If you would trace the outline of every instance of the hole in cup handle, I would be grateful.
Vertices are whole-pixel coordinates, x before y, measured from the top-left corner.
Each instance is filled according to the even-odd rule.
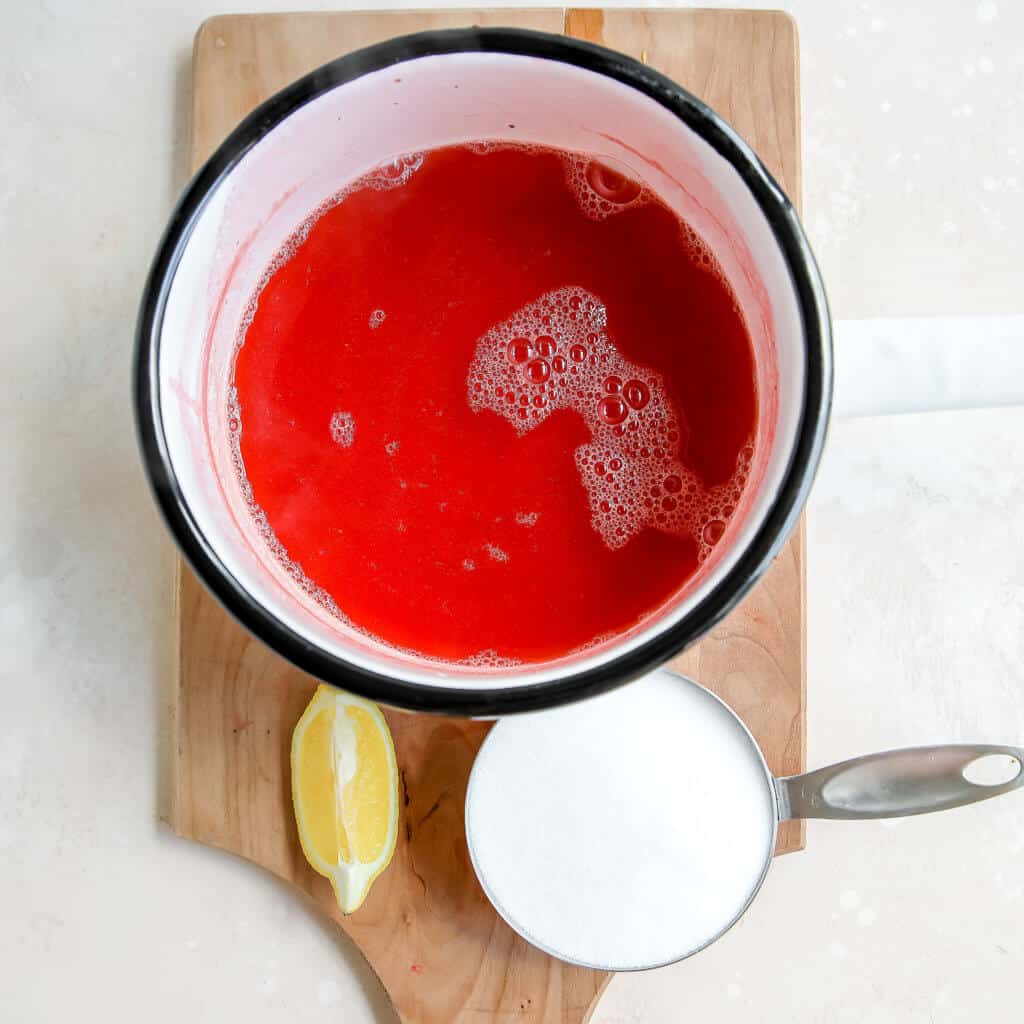
[[[1006,785],[1017,779],[1022,769],[1021,761],[1017,757],[1007,754],[985,754],[971,761],[962,768],[962,775],[965,780],[973,785],[985,787]]]

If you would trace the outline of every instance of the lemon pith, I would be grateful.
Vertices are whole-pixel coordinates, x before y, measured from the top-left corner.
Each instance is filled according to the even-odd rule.
[[[300,842],[310,866],[330,880],[342,912],[351,913],[361,905],[374,879],[388,866],[396,846],[398,815],[398,774],[393,743],[386,723],[377,705],[321,684],[293,731],[291,759],[293,801]]]

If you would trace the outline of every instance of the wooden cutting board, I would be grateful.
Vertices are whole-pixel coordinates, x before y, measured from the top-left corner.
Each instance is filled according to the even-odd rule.
[[[394,860],[361,909],[348,919],[339,916],[328,883],[308,867],[299,848],[291,807],[288,753],[291,731],[316,685],[237,626],[183,565],[179,580],[179,662],[173,707],[170,824],[177,833],[248,858],[284,879],[315,901],[353,939],[381,980],[402,1022],[425,1024],[512,1020],[535,1024],[581,1024],[588,1019],[611,975],[567,966],[526,945],[493,913],[473,875],[462,830],[466,778],[488,723],[387,712],[398,752],[403,792],[399,841]],[[234,125],[259,102],[298,76],[345,52],[401,33],[463,25],[511,25],[561,32],[604,44],[649,62],[707,100],[746,137],[795,201],[800,195],[797,33],[791,18],[776,12],[560,10],[344,13],[214,17],[196,35],[193,62],[192,165],[197,168]],[[678,668],[721,694],[746,719],[777,775],[804,770],[804,547],[802,525],[759,586],[719,628],[675,662]],[[778,835],[780,853],[803,847],[801,826],[787,822]]]

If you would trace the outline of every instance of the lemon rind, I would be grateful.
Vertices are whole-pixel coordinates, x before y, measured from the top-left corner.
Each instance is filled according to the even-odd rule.
[[[373,883],[391,862],[397,842],[398,824],[398,778],[397,761],[390,731],[379,708],[373,703],[321,683],[294,729],[290,755],[293,803],[300,845],[307,860],[317,873],[329,879],[341,912],[351,914],[363,903]],[[313,718],[333,703],[336,714],[348,707],[359,707],[367,711],[386,742],[387,757],[392,805],[387,834],[382,852],[374,861],[330,864],[307,845],[304,813],[298,794],[298,755],[305,732]]]

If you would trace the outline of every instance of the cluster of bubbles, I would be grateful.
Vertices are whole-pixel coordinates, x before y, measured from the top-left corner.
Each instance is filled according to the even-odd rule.
[[[510,557],[506,551],[494,544],[488,543],[484,545],[484,549],[489,557],[493,560],[499,562],[508,562]]]
[[[393,160],[376,168],[361,178],[357,185],[361,188],[368,187],[377,190],[386,190],[404,185],[422,166],[424,159],[424,153],[412,153],[397,157]]]
[[[523,665],[520,660],[500,655],[492,649],[480,651],[461,660],[459,664],[480,668],[509,668]]]
[[[533,154],[545,152],[545,147],[512,140],[489,139],[491,140],[476,140],[465,143],[465,148],[478,155],[484,155],[512,151]]]
[[[748,444],[739,454],[735,471],[727,482],[708,488],[679,458],[687,437],[660,374],[624,359],[606,330],[606,310],[596,296],[580,287],[568,286],[546,293],[479,338],[467,379],[467,396],[473,411],[490,410],[510,422],[521,435],[532,430],[558,409],[577,411],[590,429],[592,439],[575,450],[575,463],[589,498],[592,525],[610,549],[617,550],[648,527],[695,538],[700,560],[707,558],[736,509],[750,469],[753,450]]]
[[[565,168],[566,182],[583,213],[591,219],[600,221],[621,212],[658,200],[648,186],[628,174],[611,167],[608,163],[585,154],[556,150],[548,150],[544,147],[507,140],[484,140],[466,143],[466,148],[480,155],[505,151],[517,151],[531,154],[551,152],[561,157]],[[705,241],[685,220],[679,218],[679,225],[684,245],[694,266],[718,277],[722,285],[731,292],[731,287],[718,261]],[[736,313],[742,316],[737,304]]]
[[[596,220],[602,220],[613,214],[643,204],[652,198],[649,189],[638,181],[589,156],[511,140],[477,140],[465,144],[465,148],[479,155],[511,151],[529,154],[549,153],[560,157],[564,163],[567,183],[585,215]]]
[[[371,312],[368,323],[369,328],[372,330],[379,328],[386,320],[386,314],[384,310],[380,309],[376,309]]]
[[[351,446],[355,438],[355,423],[353,415],[349,412],[339,411],[332,414],[329,426],[331,438],[338,445],[346,448]]]
[[[603,220],[612,215],[648,202],[651,197],[649,190],[639,182],[613,169],[605,163],[577,154],[565,154],[566,181],[585,215],[594,220]]]
[[[687,223],[680,218],[679,223],[681,232],[691,263],[697,268],[717,277],[721,285],[732,295],[732,287],[725,275],[718,260],[702,237]],[[738,306],[736,306],[737,313],[739,313]]]
[[[611,167],[606,163],[578,153],[565,153],[566,181],[583,213],[591,219],[600,221],[620,212],[657,200],[654,194],[645,184]],[[718,277],[721,283],[728,291],[732,291],[718,261],[705,241],[686,221],[679,217],[678,222],[684,245],[694,266]]]
[[[612,215],[643,204],[651,200],[652,194],[646,186],[633,178],[590,156],[511,140],[477,140],[465,144],[465,148],[479,155],[510,151],[532,154],[548,153],[559,156],[564,164],[567,184],[585,215],[594,220],[603,220]]]

